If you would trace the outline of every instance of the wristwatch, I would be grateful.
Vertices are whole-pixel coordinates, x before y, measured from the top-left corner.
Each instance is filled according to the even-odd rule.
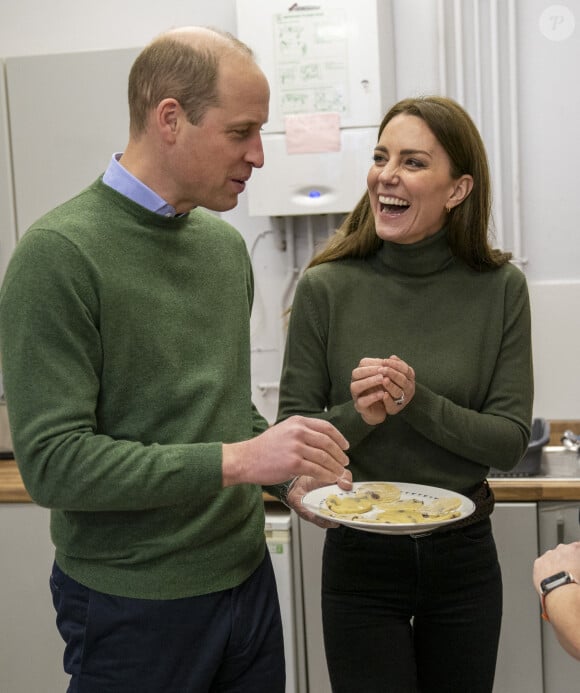
[[[288,503],[288,496],[290,491],[299,478],[299,476],[295,476],[290,480],[281,484],[277,484],[278,496],[280,501],[289,508],[291,507]]]
[[[549,622],[549,618],[545,606],[545,601],[548,594],[553,590],[561,586],[572,583],[577,583],[577,582],[573,575],[567,571],[561,571],[542,580],[540,584],[542,611],[542,618]]]

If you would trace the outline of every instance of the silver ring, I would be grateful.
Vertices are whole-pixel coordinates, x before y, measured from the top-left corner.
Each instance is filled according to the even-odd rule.
[[[401,395],[398,399],[394,399],[394,403],[399,406],[403,405],[403,404],[405,400],[405,395],[403,391]]]

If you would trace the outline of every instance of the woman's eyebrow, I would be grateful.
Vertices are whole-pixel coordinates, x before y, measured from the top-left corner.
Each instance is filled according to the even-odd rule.
[[[421,154],[430,157],[432,156],[430,152],[426,150],[407,148],[409,149],[404,149],[400,151],[400,154],[405,156]],[[375,145],[375,151],[379,151],[388,153],[388,149],[383,145]]]
[[[401,150],[401,154],[404,155],[415,155],[419,154],[431,157],[431,153],[430,152],[426,150],[416,149],[403,149],[405,150]]]

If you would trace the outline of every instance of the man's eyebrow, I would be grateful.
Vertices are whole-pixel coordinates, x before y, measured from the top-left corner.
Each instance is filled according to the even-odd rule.
[[[257,126],[260,127],[264,127],[261,121],[249,118],[245,119],[235,120],[230,122],[229,127],[234,128],[248,128]]]

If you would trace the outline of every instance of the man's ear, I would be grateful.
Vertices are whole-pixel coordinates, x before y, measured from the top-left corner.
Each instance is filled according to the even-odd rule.
[[[465,174],[455,181],[453,191],[446,204],[446,209],[449,211],[456,206],[465,200],[471,192],[473,187],[473,178],[470,174]]]
[[[177,100],[172,98],[166,98],[159,103],[155,111],[156,122],[159,130],[163,137],[169,141],[174,141],[177,132],[181,113],[181,108]]]

